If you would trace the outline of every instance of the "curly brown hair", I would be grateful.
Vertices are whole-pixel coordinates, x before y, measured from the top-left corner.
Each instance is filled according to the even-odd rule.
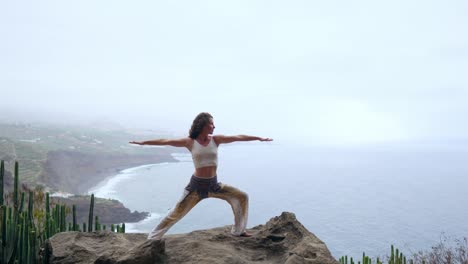
[[[189,137],[193,139],[196,139],[201,132],[205,125],[209,124],[210,118],[212,118],[214,117],[210,114],[206,112],[201,112],[203,113],[198,114],[193,121],[192,125],[189,131]]]

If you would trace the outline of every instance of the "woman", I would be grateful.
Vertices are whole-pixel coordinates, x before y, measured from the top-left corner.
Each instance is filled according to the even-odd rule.
[[[202,112],[195,118],[193,122],[187,138],[173,139],[160,139],[140,142],[132,141],[131,144],[146,145],[168,145],[178,147],[186,147],[192,154],[192,158],[195,166],[195,170],[188,184],[185,188],[182,196],[175,206],[148,235],[148,239],[160,239],[168,230],[171,227],[191,210],[197,203],[203,199],[212,197],[225,200],[231,205],[234,215],[234,224],[231,230],[231,234],[235,236],[249,237],[252,235],[246,231],[248,215],[248,195],[244,192],[232,186],[217,181],[217,150],[219,145],[239,141],[250,141],[254,140],[265,141],[272,141],[272,139],[243,135],[232,136],[216,135],[212,135],[215,127],[212,116],[208,113]]]

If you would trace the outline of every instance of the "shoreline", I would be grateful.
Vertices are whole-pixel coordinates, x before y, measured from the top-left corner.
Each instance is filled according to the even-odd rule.
[[[39,180],[48,188],[53,197],[67,202],[71,204],[76,203],[82,206],[89,206],[89,199],[90,191],[93,192],[106,184],[117,176],[125,172],[130,173],[137,168],[148,166],[154,166],[154,164],[165,164],[179,161],[171,155],[172,151],[165,149],[158,149],[158,151],[152,154],[107,153],[107,152],[90,153],[64,150],[50,151],[47,155],[47,159],[43,166],[44,170]],[[116,222],[135,223],[151,217],[151,212],[138,212],[127,207],[117,198],[108,199],[109,195],[103,195],[95,193],[96,201],[102,201],[100,205],[96,204],[96,208],[100,206],[100,211],[99,215],[103,223],[105,218],[110,222]],[[85,209],[81,210],[86,214]]]
[[[119,169],[116,173],[107,176],[97,184],[89,188],[84,194],[86,195],[90,195],[92,191],[95,191],[105,187],[110,187],[106,185],[113,184],[118,184],[122,180],[126,179],[130,177],[133,172],[146,167],[160,166],[165,165],[172,163],[186,162],[188,157],[192,157],[187,154],[175,153],[170,153],[171,157],[175,159],[174,161],[165,161],[150,163],[145,164],[131,167],[127,167],[123,169]],[[110,198],[108,197],[101,197],[104,198]],[[125,175],[129,173],[130,175]]]
[[[111,189],[115,185],[119,183],[123,180],[127,179],[131,176],[133,171],[147,167],[150,167],[159,165],[163,165],[171,163],[176,163],[174,162],[163,162],[159,163],[152,163],[143,165],[139,165],[134,167],[130,167],[120,170],[116,173],[106,177],[97,184],[89,188],[83,195],[90,195],[94,193],[96,197],[105,198],[118,199],[114,197],[109,197],[109,195],[99,195],[95,193],[102,193],[102,189]]]
[[[192,157],[189,155],[178,153],[171,153],[171,156],[177,161],[165,161],[140,165],[132,167],[128,167],[120,170],[115,174],[108,176],[96,185],[92,187],[87,190],[86,195],[90,195],[94,192],[95,197],[110,199],[115,199],[124,204],[123,200],[115,194],[115,186],[119,184],[123,181],[132,178],[136,176],[135,172],[141,169],[148,168],[156,166],[160,166],[187,161],[187,158]],[[126,228],[128,232],[138,233],[140,231],[134,227],[137,224],[141,224],[154,219],[161,217],[161,213],[149,212],[144,211],[148,213],[146,217],[136,222],[130,222],[126,223]],[[131,210],[134,209],[126,207]]]
[[[89,189],[93,188],[104,180],[112,177],[126,170],[139,166],[168,162],[177,162],[178,160],[170,155],[169,151],[165,150],[150,155],[146,154],[103,153],[85,153],[73,151],[52,151],[48,153],[46,162],[44,164],[44,170],[40,177],[40,181],[50,188],[54,192],[62,192],[82,195],[86,195]]]

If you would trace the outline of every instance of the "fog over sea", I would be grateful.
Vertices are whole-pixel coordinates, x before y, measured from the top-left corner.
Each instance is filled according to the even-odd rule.
[[[301,223],[311,232],[324,241],[335,258],[345,255],[356,257],[362,256],[362,251],[371,256],[386,256],[392,243],[408,256],[410,251],[425,250],[438,243],[442,233],[457,238],[468,236],[468,164],[467,160],[468,146],[444,144],[400,144],[334,148],[289,146],[271,142],[222,144],[219,149],[218,180],[236,187],[248,193],[250,201],[248,228],[264,223],[285,211],[293,212]],[[180,197],[194,170],[189,151],[185,154],[173,154],[180,162],[151,164],[125,170],[101,183],[90,191],[98,197],[116,198],[132,210],[152,212],[150,217],[138,223],[126,223],[127,232],[149,232],[174,205]],[[229,203],[212,198],[203,200],[169,230],[168,234],[181,233],[233,224],[233,216]]]

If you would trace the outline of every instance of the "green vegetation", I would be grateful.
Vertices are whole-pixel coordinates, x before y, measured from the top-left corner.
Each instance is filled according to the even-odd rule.
[[[407,259],[405,255],[392,245],[391,246],[390,256],[387,256],[386,262],[378,258],[374,262],[370,257],[366,256],[364,252],[361,260],[354,259],[347,256],[342,256],[339,260],[340,264],[373,264],[371,263],[380,264],[384,263],[393,264],[464,264],[468,264],[468,238],[458,239],[454,239],[454,245],[449,245],[453,242],[448,240],[445,236],[441,240],[438,245],[431,247],[431,250],[427,251],[420,251],[411,254],[412,257]]]
[[[0,153],[10,153],[18,158],[25,159],[39,160],[44,157],[44,152],[56,150],[78,150],[84,152],[102,152],[113,153],[118,152],[131,154],[154,153],[154,151],[148,149],[136,148],[128,144],[129,141],[141,138],[148,138],[148,135],[138,135],[122,130],[113,130],[93,129],[82,127],[62,126],[58,126],[35,124],[10,124],[0,123]],[[150,137],[167,136],[171,136],[152,133]],[[15,149],[22,153],[21,154],[13,151]]]
[[[5,165],[2,159],[0,167],[0,192],[1,196],[0,201],[0,263],[10,264],[19,263],[48,263],[48,250],[45,246],[45,241],[57,233],[61,232],[86,230],[86,223],[83,223],[83,230],[76,222],[76,209],[73,205],[73,223],[66,223],[66,217],[70,212],[70,208],[63,204],[56,204],[55,207],[50,205],[50,200],[49,193],[45,193],[45,204],[43,203],[44,195],[41,191],[27,191],[28,197],[27,208],[25,208],[25,193],[19,189],[19,166],[16,160],[14,170],[14,186],[13,195],[6,195],[7,199],[4,199],[4,177]],[[92,195],[90,205],[88,228],[87,232],[100,231],[101,227],[98,216],[95,216],[95,220],[94,231],[92,222],[94,205],[94,195]],[[121,226],[117,224],[117,232],[125,233],[125,223]],[[40,250],[45,253],[39,254]]]
[[[21,174],[22,182],[32,186],[40,183],[38,180],[43,172],[43,167],[50,151],[77,151],[81,153],[127,154],[131,155],[136,154],[145,154],[154,155],[154,149],[136,147],[128,144],[129,141],[144,138],[148,138],[148,135],[136,135],[123,130],[113,130],[93,129],[82,127],[45,125],[45,124],[0,123],[0,159],[5,160],[6,168],[12,168],[17,160],[21,165]],[[153,137],[162,135],[153,135]]]
[[[389,259],[388,260],[388,264],[413,264],[413,260],[409,260],[409,262],[407,262],[406,258],[398,249],[394,250],[394,246],[392,244],[391,247],[391,254]],[[349,263],[348,260],[348,256],[344,256],[339,259],[340,264],[370,264],[372,263],[372,259],[363,252],[362,261],[362,263],[360,260],[356,262],[357,261],[352,259],[354,258],[349,258]],[[383,264],[383,261],[378,258],[377,258],[374,263],[379,264]],[[425,262],[422,263],[425,264]]]

